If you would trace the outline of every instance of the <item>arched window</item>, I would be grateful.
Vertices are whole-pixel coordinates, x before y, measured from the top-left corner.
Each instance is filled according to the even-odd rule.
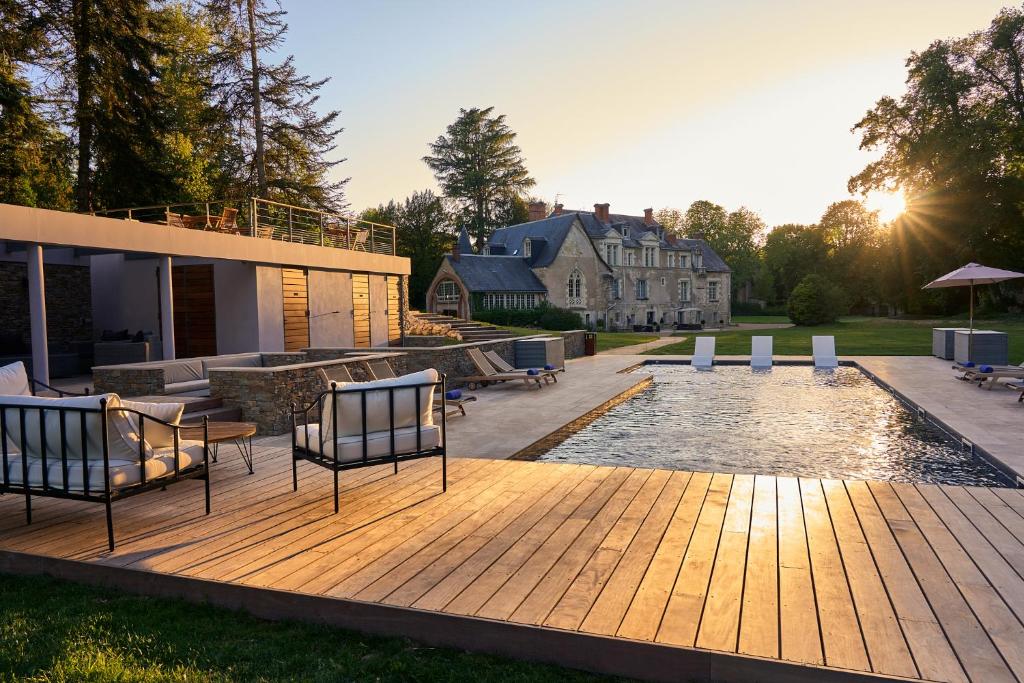
[[[457,302],[460,297],[460,291],[458,285],[452,280],[447,279],[440,282],[436,289],[436,298],[438,302]]]
[[[585,284],[584,277],[581,271],[577,268],[570,273],[567,284],[567,305],[571,307],[574,306],[583,306],[585,297]]]

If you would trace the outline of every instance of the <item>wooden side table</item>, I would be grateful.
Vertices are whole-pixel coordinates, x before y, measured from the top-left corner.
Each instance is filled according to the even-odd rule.
[[[225,442],[234,442],[248,468],[250,474],[253,474],[253,459],[252,436],[257,432],[257,427],[254,423],[240,422],[216,422],[210,421],[208,425],[207,442],[213,446],[213,461],[217,462],[219,444]],[[203,425],[193,425],[181,428],[181,439],[202,441],[203,437]]]

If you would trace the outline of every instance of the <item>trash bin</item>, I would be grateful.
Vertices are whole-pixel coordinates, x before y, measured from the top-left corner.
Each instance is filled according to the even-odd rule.
[[[584,351],[585,355],[590,356],[596,355],[597,334],[592,332],[587,332],[584,336],[584,344],[585,346]]]

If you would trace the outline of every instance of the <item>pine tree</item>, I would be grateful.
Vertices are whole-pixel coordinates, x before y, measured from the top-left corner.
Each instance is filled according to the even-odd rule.
[[[446,196],[461,203],[470,223],[478,251],[482,249],[490,231],[496,226],[496,209],[501,203],[506,205],[534,185],[535,181],[529,176],[520,148],[514,143],[516,135],[505,122],[505,115],[492,116],[494,107],[462,109],[456,121],[447,127],[445,135],[441,135],[430,145],[431,155],[422,159],[431,169]]]
[[[294,204],[310,205],[336,211],[345,208],[344,187],[348,179],[330,180],[331,169],[344,161],[327,159],[336,148],[335,138],[343,130],[336,125],[341,112],[331,111],[321,115],[316,110],[320,90],[329,79],[316,80],[297,72],[292,55],[275,64],[269,58],[283,42],[288,28],[281,4],[258,0],[207,0],[205,5],[216,35],[216,64],[214,90],[216,104],[232,121],[231,131],[242,161],[237,180],[240,192]]]

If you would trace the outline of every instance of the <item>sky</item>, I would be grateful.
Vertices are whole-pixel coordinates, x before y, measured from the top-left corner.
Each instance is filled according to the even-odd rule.
[[[849,197],[846,181],[879,153],[859,150],[859,137],[850,130],[879,97],[904,92],[905,58],[936,40],[983,29],[1006,2],[983,0],[818,0],[814,1],[580,0],[283,0],[291,30],[282,51],[294,54],[299,68],[314,77],[332,79],[322,90],[322,108],[339,108],[344,132],[338,137],[338,177],[352,177],[346,192],[355,211],[437,185],[421,158],[462,108],[494,106],[514,131],[536,185],[531,195],[579,210],[608,201],[613,213],[640,214],[644,208],[686,207],[696,199],[709,199],[731,210],[743,205],[759,213],[769,225],[816,222],[829,203]],[[872,197],[869,204],[892,211],[886,197]]]

